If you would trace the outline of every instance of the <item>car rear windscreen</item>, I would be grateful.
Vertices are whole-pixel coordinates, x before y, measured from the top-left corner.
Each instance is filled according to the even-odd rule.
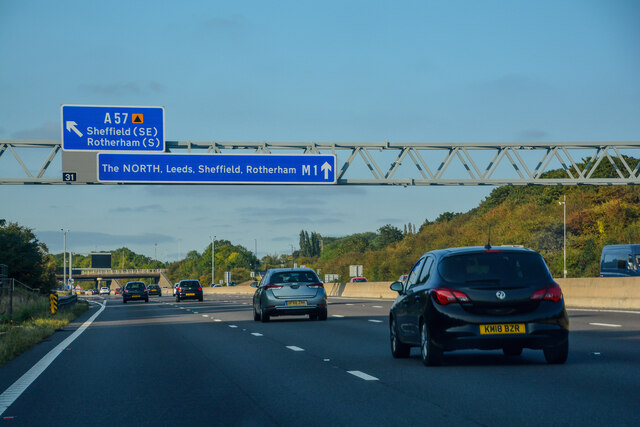
[[[286,272],[276,273],[272,276],[270,281],[273,283],[315,283],[320,282],[316,275],[312,272],[308,271],[293,271],[291,272]]]
[[[507,252],[484,252],[450,256],[443,259],[439,265],[438,269],[443,279],[448,282],[469,286],[491,284],[546,284],[553,280],[541,256],[537,253]]]
[[[196,286],[196,287],[200,286],[200,283],[197,281],[193,281],[194,280],[190,281],[183,281],[181,282],[181,286],[188,287],[192,287]]]
[[[126,288],[130,290],[134,290],[145,289],[145,284],[140,282],[141,283],[130,283],[126,285]]]

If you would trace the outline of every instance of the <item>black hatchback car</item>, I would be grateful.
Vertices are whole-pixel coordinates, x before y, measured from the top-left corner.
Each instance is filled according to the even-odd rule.
[[[162,294],[160,286],[157,284],[151,284],[147,287],[148,293],[149,295],[153,295],[162,296]]]
[[[487,247],[471,247],[436,250],[424,254],[413,267],[405,283],[395,281],[390,288],[400,293],[390,310],[390,338],[392,355],[397,358],[408,358],[412,346],[420,346],[422,359],[425,365],[438,365],[445,351],[464,349],[502,349],[506,356],[519,356],[524,348],[542,349],[547,363],[561,364],[567,360],[569,321],[560,287],[553,279],[541,255],[530,249],[511,247]]]
[[[137,281],[132,282],[128,282],[123,289],[122,293],[123,299],[123,303],[127,303],[127,301],[138,300],[143,300],[148,303],[149,298],[145,282]]]
[[[176,291],[176,302],[186,299],[198,299],[199,301],[203,301],[203,291],[200,282],[197,280],[182,280],[177,284]]]

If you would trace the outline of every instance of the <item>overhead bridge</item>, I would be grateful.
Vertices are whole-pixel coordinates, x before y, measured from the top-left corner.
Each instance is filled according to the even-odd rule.
[[[622,142],[495,142],[477,143],[419,142],[413,143],[377,142],[221,142],[166,141],[166,153],[227,154],[299,154],[306,155],[331,154],[337,157],[336,185],[386,185],[409,186],[445,185],[636,185],[640,183],[640,141]],[[87,165],[91,174],[97,168],[96,153],[62,152],[60,140],[0,140],[0,184],[121,184],[117,182],[98,182],[96,178],[76,179],[67,173],[80,164]]]
[[[125,269],[121,270],[109,269],[80,269],[78,273],[75,272],[79,269],[73,268],[73,279],[76,281],[98,281],[98,279],[103,280],[124,279],[139,280],[149,278],[153,279],[162,286],[172,287],[172,284],[166,275],[166,269]],[[64,276],[61,274],[56,274],[56,280],[63,280]]]

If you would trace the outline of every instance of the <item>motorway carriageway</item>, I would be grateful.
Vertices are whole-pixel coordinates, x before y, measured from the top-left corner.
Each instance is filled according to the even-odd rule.
[[[0,425],[42,426],[185,425],[272,426],[510,425],[638,425],[637,398],[640,393],[640,312],[571,310],[570,357],[565,365],[546,365],[541,351],[525,350],[521,357],[507,358],[499,351],[463,351],[447,353],[441,367],[423,367],[417,348],[412,349],[411,359],[392,359],[389,349],[388,313],[392,300],[329,298],[329,320],[311,322],[305,317],[277,317],[267,324],[253,321],[250,295],[205,295],[205,302],[191,301],[176,302],[172,297],[151,297],[149,303],[139,302],[124,304],[119,296],[89,297],[94,306],[72,325],[0,368],[0,411]],[[60,353],[36,376],[32,369],[58,346]],[[20,394],[10,387],[31,371],[30,383]],[[94,321],[69,344],[68,340],[85,322],[100,311]]]

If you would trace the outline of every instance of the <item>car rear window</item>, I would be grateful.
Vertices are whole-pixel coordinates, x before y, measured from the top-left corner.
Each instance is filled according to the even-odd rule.
[[[470,286],[482,286],[488,283],[509,284],[519,284],[546,283],[552,280],[551,276],[545,263],[541,256],[536,253],[508,252],[483,252],[477,253],[450,256],[443,259],[440,263],[438,269],[443,279],[448,282]]]
[[[144,283],[130,283],[126,285],[126,288],[130,290],[135,290],[144,289],[145,287]]]
[[[308,271],[294,271],[290,272],[282,272],[273,274],[270,281],[273,283],[315,283],[319,282],[319,280],[315,273]]]
[[[188,287],[196,286],[200,286],[200,283],[197,281],[182,281],[181,284],[181,286],[190,286]]]

